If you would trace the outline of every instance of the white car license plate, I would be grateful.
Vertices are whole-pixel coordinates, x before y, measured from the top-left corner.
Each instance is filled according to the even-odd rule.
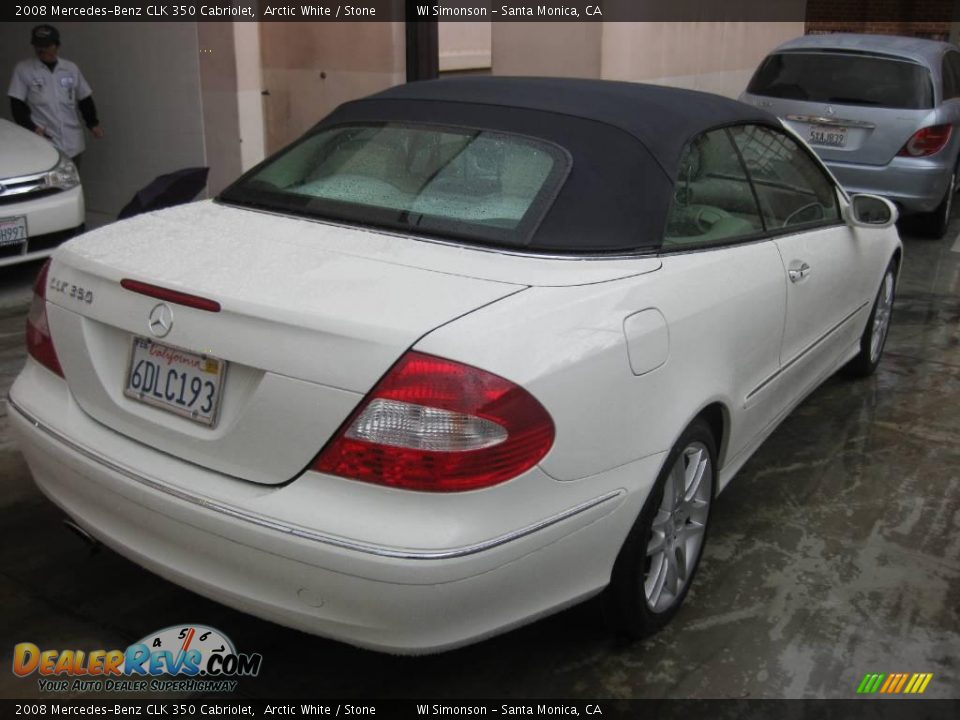
[[[836,147],[845,147],[847,143],[847,128],[843,127],[830,127],[817,126],[809,128],[808,139],[809,143],[813,145]]]
[[[16,216],[12,217],[0,218],[0,246],[4,246],[24,243],[27,239],[27,225],[25,216]]]
[[[223,360],[190,352],[158,343],[144,337],[133,337],[131,356],[124,394],[136,400],[171,412],[210,427],[215,425],[220,402],[221,388],[227,365]]]

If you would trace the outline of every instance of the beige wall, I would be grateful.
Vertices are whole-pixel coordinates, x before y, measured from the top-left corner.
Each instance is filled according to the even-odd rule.
[[[734,97],[740,94],[760,61],[775,45],[804,33],[804,22],[657,22],[563,23],[499,22],[492,25],[492,68],[495,75],[526,75],[569,76],[658,83],[707,91]]]
[[[494,22],[492,26],[492,70],[495,75],[557,76],[596,78],[601,76],[603,24],[597,23],[537,22]]]
[[[604,26],[601,76],[606,79],[649,82],[705,91],[735,97],[742,92],[760,61],[777,45],[804,33],[804,22],[669,22],[647,23],[609,23]]]
[[[439,72],[487,69],[491,68],[492,46],[492,22],[466,22],[438,22]]]
[[[239,118],[237,98],[237,71],[232,23],[221,22],[197,23],[199,50],[199,65],[201,89],[201,103],[206,163],[210,169],[207,183],[209,194],[214,195],[239,176],[241,171]]]
[[[246,171],[265,157],[265,136],[263,98],[262,93],[263,86],[259,26],[258,22],[234,22],[233,28],[236,62],[238,121],[240,136],[241,170]]]
[[[267,153],[272,152],[295,139],[343,102],[375,92],[405,81],[405,46],[403,23],[281,23],[260,23],[260,38],[265,95],[264,108]]]

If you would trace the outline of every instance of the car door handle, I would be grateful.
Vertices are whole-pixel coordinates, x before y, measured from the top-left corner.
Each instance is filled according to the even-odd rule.
[[[805,263],[802,263],[799,268],[790,268],[788,271],[788,275],[791,281],[795,283],[810,275],[811,269],[809,265]]]

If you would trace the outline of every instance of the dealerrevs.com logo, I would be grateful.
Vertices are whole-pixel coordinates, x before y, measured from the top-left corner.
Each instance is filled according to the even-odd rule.
[[[260,671],[263,657],[258,653],[238,653],[233,643],[225,634],[208,626],[190,624],[168,627],[147,636],[123,650],[42,649],[32,642],[21,642],[14,646],[13,673],[24,678],[37,674],[40,691],[99,692],[105,691],[200,692],[233,692],[237,685],[236,677],[256,677]]]

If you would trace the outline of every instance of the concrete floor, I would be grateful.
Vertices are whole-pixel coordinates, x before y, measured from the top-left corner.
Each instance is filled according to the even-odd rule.
[[[960,335],[960,226],[956,221],[948,237],[940,242],[907,238],[905,264],[885,358],[876,376],[864,381],[830,380],[788,418],[717,501],[702,567],[685,605],[669,627],[646,642],[628,643],[610,637],[599,622],[596,603],[589,603],[487,642],[440,656],[406,659],[374,654],[288,630],[227,609],[159,579],[107,550],[94,555],[60,526],[61,514],[35,490],[20,454],[9,439],[5,414],[0,415],[0,642],[0,668],[10,668],[13,643],[28,640],[49,648],[121,648],[155,629],[188,621],[223,629],[243,652],[261,651],[265,661],[259,678],[240,682],[240,697],[312,697],[851,698],[865,672],[933,672],[925,697],[960,698]],[[23,361],[22,330],[24,307],[0,303],[0,392],[4,395]],[[23,681],[0,669],[0,698],[39,696],[36,680]],[[0,272],[0,287],[28,285],[29,272]]]

